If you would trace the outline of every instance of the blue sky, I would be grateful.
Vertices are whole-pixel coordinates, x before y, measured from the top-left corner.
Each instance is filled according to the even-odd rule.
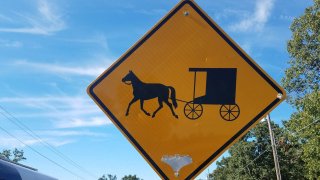
[[[136,174],[145,180],[154,179],[159,179],[157,175],[138,153],[86,94],[86,88],[101,72],[107,68],[170,10],[179,0],[162,1],[140,0],[135,1],[125,0],[95,0],[91,1],[77,0],[64,1],[60,0],[11,0],[0,2],[0,105],[35,132],[45,141],[58,149],[71,159],[98,177],[105,173],[116,174],[121,177],[127,174]],[[286,49],[286,43],[291,35],[289,27],[294,18],[302,14],[305,8],[311,5],[312,0],[220,0],[216,1],[196,0],[199,5],[264,69],[279,83],[289,58]],[[35,153],[19,142],[0,130],[0,149],[17,147],[23,149],[28,160],[23,163],[39,169],[39,171],[63,180],[78,179],[74,176]],[[0,127],[4,128],[33,148],[85,179],[95,179],[67,163],[42,145],[40,141],[34,139],[6,119],[4,111],[0,108]],[[271,113],[272,119],[278,123],[288,118],[292,110],[288,104],[283,103]],[[204,172],[197,178],[205,178]],[[216,166],[210,165],[209,170],[213,170]]]

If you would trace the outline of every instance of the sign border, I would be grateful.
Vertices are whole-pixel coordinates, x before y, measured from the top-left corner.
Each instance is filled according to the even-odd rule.
[[[169,179],[167,176],[159,167],[136,140],[132,136],[124,127],[108,108],[107,108],[94,92],[94,88],[105,78],[123,62],[134,52],[146,41],[186,4],[189,4],[208,24],[215,31],[244,59],[250,66],[280,94],[282,94],[282,99],[278,99],[275,93],[275,99],[264,109],[259,113],[245,126],[230,139],[189,175],[186,179],[192,179],[201,172],[201,170],[211,164],[211,161],[215,158],[221,153],[237,139],[238,139],[255,123],[262,117],[276,107],[274,106],[282,101],[281,100],[285,99],[286,95],[285,91],[254,62],[224,31],[194,2],[191,0],[183,0],[179,3],[162,19],[148,32],[135,44],[108,69],[104,72],[92,83],[88,86],[87,92],[90,96],[118,127],[122,132],[142,155],[156,172],[164,179]]]

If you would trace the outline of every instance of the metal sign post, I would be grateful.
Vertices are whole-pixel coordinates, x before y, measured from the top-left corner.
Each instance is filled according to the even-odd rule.
[[[271,125],[270,114],[268,114],[266,118],[268,125],[270,135],[271,143],[273,154],[275,166],[276,172],[277,180],[281,180],[281,176],[280,167],[278,159],[277,151],[275,141],[274,136]]]

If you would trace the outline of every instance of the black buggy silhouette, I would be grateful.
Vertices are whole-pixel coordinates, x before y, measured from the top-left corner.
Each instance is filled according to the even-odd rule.
[[[240,110],[239,106],[235,103],[236,89],[236,82],[237,68],[189,68],[189,72],[194,72],[194,81],[193,100],[189,102],[177,99],[177,101],[181,101],[186,103],[184,107],[184,114],[188,119],[195,120],[202,116],[203,110],[203,106],[201,106],[205,104],[210,105],[221,105],[220,110],[220,117],[227,121],[232,121],[237,119],[240,114]],[[207,72],[206,83],[206,95],[199,97],[195,97],[196,87],[196,78],[197,72]]]

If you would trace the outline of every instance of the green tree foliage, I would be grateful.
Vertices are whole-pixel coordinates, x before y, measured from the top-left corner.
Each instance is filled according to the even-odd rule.
[[[320,6],[320,0],[314,0],[314,5],[306,9],[304,14],[300,17],[295,19],[292,24],[290,28],[292,32],[292,39],[288,43],[287,48],[291,58],[289,62],[290,67],[285,71],[285,76],[282,81],[285,88],[289,94],[289,99],[291,104],[298,106],[300,105],[300,100],[307,94],[314,92],[319,92],[320,72]]]
[[[116,175],[106,174],[108,175],[104,175],[97,180],[117,180],[117,176]],[[139,178],[136,176],[136,175],[127,175],[123,177],[122,180],[144,180]]]
[[[19,150],[15,148],[13,152],[13,157],[12,161],[15,162],[19,162],[23,160],[27,160],[26,159],[24,156],[24,151],[23,150]]]
[[[14,162],[19,162],[23,160],[27,160],[26,159],[24,156],[24,151],[22,150],[18,150],[16,147],[11,153],[11,150],[6,149],[1,152],[0,151],[0,156],[3,158],[10,160]]]
[[[11,154],[11,150],[4,149],[6,150],[3,150],[0,154],[1,157],[6,159],[10,160]]]
[[[270,143],[269,131],[268,129],[267,122],[261,122],[248,133],[237,143],[229,149],[230,156],[224,158],[220,161],[217,162],[217,168],[210,176],[215,179],[224,180],[230,180],[237,179],[241,180],[272,179],[276,179],[272,150]],[[281,137],[279,141],[277,141],[278,147],[278,154],[281,167],[281,171],[283,179],[301,179],[302,177],[300,172],[301,168],[299,163],[302,159],[294,157],[294,152],[291,152],[293,145],[286,136],[284,129],[272,123],[273,130],[276,137]]]
[[[290,66],[286,71],[285,76],[282,81],[284,87],[289,93],[289,102],[296,108],[296,112],[291,117],[289,121],[285,125],[288,136],[288,141],[295,144],[294,153],[302,159],[303,169],[301,172],[305,178],[312,179],[320,179],[320,127],[319,123],[320,113],[320,35],[320,0],[314,0],[314,5],[306,9],[304,14],[298,18],[295,19],[291,26],[292,33],[292,37],[288,44],[288,51],[291,57],[289,62]]]
[[[139,178],[135,175],[127,175],[123,177],[122,180],[143,180]]]
[[[285,123],[285,127],[287,128],[289,141],[295,144],[295,154],[300,157],[301,157],[303,166],[305,167],[303,170],[304,177],[310,179],[320,179],[320,118],[320,94],[314,91],[313,93],[306,95],[301,102],[300,107],[298,111],[292,115],[290,121]]]
[[[108,175],[104,175],[97,180],[117,180],[117,176],[116,175],[106,174]]]
[[[278,154],[280,163],[282,179],[320,179],[320,88],[320,0],[314,0],[314,5],[306,9],[304,14],[300,17],[295,19],[291,26],[292,33],[292,38],[288,43],[288,51],[291,57],[289,63],[290,67],[285,72],[285,76],[282,80],[282,84],[287,91],[289,96],[289,102],[296,108],[296,112],[292,114],[290,120],[284,123],[284,128],[273,125],[273,127],[278,146]],[[224,158],[217,163],[217,169],[210,175],[215,179],[229,180],[234,179],[275,179],[275,175],[274,164],[271,152],[270,141],[267,129],[267,125],[260,123],[257,127],[252,130],[229,150],[230,156]]]

